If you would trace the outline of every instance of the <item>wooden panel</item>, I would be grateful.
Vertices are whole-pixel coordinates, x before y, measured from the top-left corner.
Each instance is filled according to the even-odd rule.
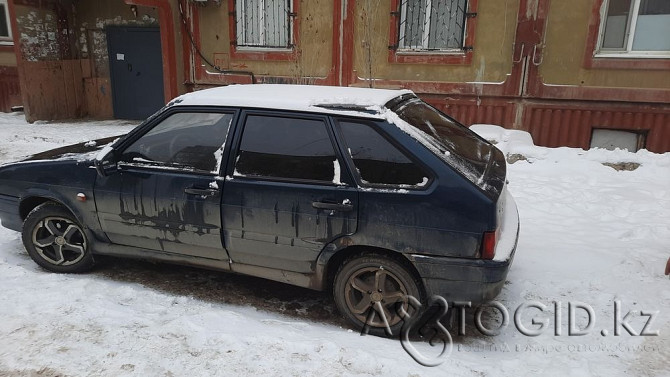
[[[75,106],[79,114],[84,115],[86,114],[86,110],[84,104],[84,97],[83,74],[81,65],[79,60],[71,60],[73,76],[72,81],[74,89],[75,101]]]
[[[109,119],[113,118],[113,107],[111,93],[111,84],[109,78],[88,78],[84,80],[85,106],[88,116],[95,119]]]
[[[82,99],[83,99],[83,87],[81,79],[81,67],[78,60],[65,60],[61,61],[42,61],[34,62],[22,61],[21,68],[23,75],[22,89],[24,93],[26,119],[31,122],[37,120],[48,120],[78,118],[84,115]]]
[[[63,60],[62,64],[63,76],[62,87],[63,85],[63,90],[62,94],[64,98],[65,102],[65,109],[68,114],[77,114],[76,98],[75,89],[76,83],[74,83],[74,76],[72,66],[69,62]]]
[[[11,106],[17,106],[21,104],[21,98],[18,74],[18,69],[15,67],[4,67],[0,67],[0,111],[5,112],[11,111]]]
[[[53,106],[62,100],[60,95],[56,96],[57,92],[53,87],[57,82],[62,81],[62,73],[60,69],[56,69],[51,62],[33,62],[23,61],[20,67],[23,72],[22,90],[25,102],[24,104],[26,119],[30,122],[46,119],[58,119],[56,112],[57,106]]]
[[[81,67],[82,77],[85,78],[89,78],[93,76],[92,73],[92,69],[91,60],[89,59],[82,59],[80,60],[79,60]]]

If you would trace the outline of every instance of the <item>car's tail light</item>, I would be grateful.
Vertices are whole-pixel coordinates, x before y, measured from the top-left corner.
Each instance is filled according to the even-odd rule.
[[[482,259],[490,260],[494,258],[495,253],[495,249],[497,238],[496,236],[497,232],[495,231],[488,232],[484,232],[483,238],[481,246],[481,255]]]

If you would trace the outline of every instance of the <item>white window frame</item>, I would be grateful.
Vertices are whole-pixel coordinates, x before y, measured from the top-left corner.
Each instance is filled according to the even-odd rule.
[[[294,43],[293,23],[294,23],[293,17],[288,17],[287,23],[288,47],[268,46],[261,45],[257,46],[248,46],[238,40],[240,35],[244,36],[246,33],[246,13],[245,0],[237,0],[235,3],[236,13],[235,17],[236,27],[235,26],[236,49],[242,51],[291,51]],[[260,13],[259,27],[260,39],[264,44],[266,43],[265,32],[265,12]],[[289,12],[293,13],[293,0],[288,0]],[[259,9],[265,9],[265,0],[257,0],[260,4]]]
[[[464,11],[466,15],[463,25],[461,46],[458,48],[452,48],[430,49],[428,45],[430,39],[432,11],[431,13],[433,0],[427,0],[424,11],[425,11],[424,27],[420,47],[404,45],[406,31],[403,25],[406,24],[407,10],[408,2],[401,0],[400,13],[401,17],[399,25],[397,52],[426,52],[433,53],[438,52],[456,53],[454,52],[462,53],[465,45],[468,18],[467,16],[468,0],[465,0],[465,6]]]
[[[631,10],[627,20],[625,45],[623,49],[605,48],[601,47],[604,40],[605,27],[607,22],[607,16],[610,0],[604,0],[600,10],[600,20],[599,31],[596,50],[594,56],[598,58],[670,58],[670,51],[635,51],[632,49],[635,38],[635,33],[641,0],[631,0]]]
[[[0,45],[13,45],[12,27],[11,26],[9,11],[8,0],[0,0],[0,5],[4,6],[5,10],[5,15],[8,31],[8,36],[0,36]]]

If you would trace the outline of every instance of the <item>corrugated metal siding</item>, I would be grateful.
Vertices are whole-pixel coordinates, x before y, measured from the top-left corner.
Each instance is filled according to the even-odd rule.
[[[19,82],[18,71],[17,67],[4,67],[0,67],[0,111],[5,112],[10,112],[12,106],[16,106],[21,104],[20,86]]]
[[[499,125],[508,128],[522,129],[530,132],[536,145],[551,147],[567,146],[588,149],[590,145],[592,130],[596,128],[603,128],[633,131],[646,135],[645,148],[652,152],[661,153],[670,151],[670,105],[658,104],[640,104],[586,101],[542,101],[501,97],[477,98],[461,96],[420,95],[422,99],[448,114],[467,126],[478,123]]]
[[[508,100],[496,99],[467,99],[467,100],[424,95],[418,95],[424,100],[455,119],[461,123],[467,126],[474,124],[490,124],[499,125],[510,128],[514,125],[515,111],[516,107],[514,103]]]
[[[670,150],[670,109],[654,107],[647,108],[641,107],[620,111],[614,110],[600,109],[580,103],[580,107],[560,106],[537,106],[529,105],[525,110],[524,125],[533,137],[535,144],[549,147],[568,146],[588,149],[593,128],[603,128],[627,130],[645,133],[647,141],[645,147],[650,151],[660,153]]]

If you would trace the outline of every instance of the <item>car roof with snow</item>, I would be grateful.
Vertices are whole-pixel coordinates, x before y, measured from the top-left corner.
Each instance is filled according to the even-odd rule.
[[[182,95],[170,103],[175,106],[222,106],[290,110],[340,114],[354,112],[358,115],[363,115],[371,110],[375,113],[391,100],[405,94],[414,94],[409,90],[397,90],[328,86],[273,84],[249,84],[247,85],[233,85],[202,90]]]

